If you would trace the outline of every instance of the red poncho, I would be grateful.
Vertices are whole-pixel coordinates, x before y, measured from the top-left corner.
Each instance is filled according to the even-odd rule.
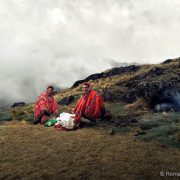
[[[92,90],[91,89],[87,95],[85,95],[83,94],[78,101],[74,109],[74,113],[79,116],[85,116],[91,119],[96,119],[100,117],[101,110],[104,106],[104,103],[100,95],[96,92]]]
[[[49,98],[45,92],[43,93],[41,93],[36,101],[35,105],[34,106],[34,117],[36,118],[40,116],[44,110],[47,110],[50,114],[54,114],[54,116],[57,116],[57,113],[58,109],[56,101],[55,101],[53,96],[50,97]]]

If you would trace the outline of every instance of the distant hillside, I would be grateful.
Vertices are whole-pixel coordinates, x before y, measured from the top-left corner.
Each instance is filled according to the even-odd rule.
[[[180,86],[180,57],[175,59],[169,59],[160,64],[144,65],[132,65],[124,67],[116,67],[100,73],[93,74],[89,76],[83,80],[79,80],[74,83],[72,87],[63,93],[58,93],[56,96],[56,100],[70,95],[74,95],[75,97],[79,97],[81,90],[81,84],[86,81],[89,81],[94,89],[101,93],[103,97],[106,102],[117,102],[134,103],[140,99],[143,99],[151,109],[157,110],[162,111],[160,110],[171,108],[178,111],[180,104],[179,100]]]

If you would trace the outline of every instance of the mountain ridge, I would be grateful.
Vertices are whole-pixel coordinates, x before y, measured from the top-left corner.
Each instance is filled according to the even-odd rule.
[[[57,99],[60,99],[67,96],[72,95],[76,97],[76,100],[80,96],[81,92],[81,84],[86,81],[90,82],[93,89],[97,90],[103,97],[106,102],[118,102],[133,103],[140,99],[144,99],[150,108],[154,108],[158,104],[165,103],[169,103],[167,96],[168,93],[172,95],[180,92],[180,57],[175,59],[169,59],[159,64],[134,65],[123,67],[117,67],[104,71],[100,73],[93,74],[82,80],[79,80],[74,83],[73,86],[63,93],[58,94],[54,97]]]

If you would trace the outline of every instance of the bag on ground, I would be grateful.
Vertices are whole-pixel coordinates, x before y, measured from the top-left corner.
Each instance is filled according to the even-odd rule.
[[[76,125],[75,120],[75,114],[73,114],[62,112],[64,113],[61,113],[59,117],[57,117],[56,121],[57,121],[54,126],[56,127],[54,128],[59,128],[61,127],[68,130],[74,129]]]
[[[49,120],[45,123],[45,126],[49,127],[52,126],[57,122],[56,119],[53,118]]]

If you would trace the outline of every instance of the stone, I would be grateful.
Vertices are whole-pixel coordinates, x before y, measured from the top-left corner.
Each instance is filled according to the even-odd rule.
[[[14,108],[12,107],[25,106],[26,105],[25,102],[17,102],[15,103],[10,107]]]
[[[58,100],[58,104],[63,105],[64,107],[64,105],[68,106],[69,105],[74,101],[75,97],[71,95],[71,96],[64,97],[64,98],[59,101]]]

